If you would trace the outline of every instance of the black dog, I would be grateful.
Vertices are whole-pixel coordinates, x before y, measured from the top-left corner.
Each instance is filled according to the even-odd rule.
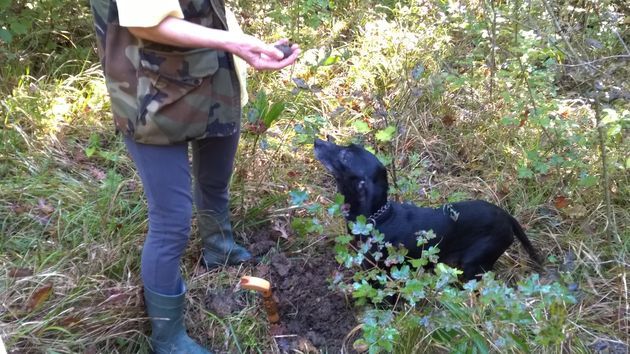
[[[541,260],[517,220],[504,210],[497,206],[482,200],[465,201],[446,205],[440,208],[422,208],[409,204],[404,204],[388,201],[388,179],[386,169],[372,153],[357,145],[339,146],[331,142],[316,139],[314,146],[315,156],[335,178],[339,191],[345,198],[348,210],[345,215],[347,221],[355,221],[359,215],[364,215],[373,226],[384,235],[385,241],[395,245],[403,245],[408,251],[408,257],[419,258],[423,249],[417,245],[417,232],[432,230],[437,237],[431,240],[424,247],[439,245],[439,261],[462,270],[464,280],[478,278],[483,272],[491,270],[495,262],[513,242],[515,234],[537,266],[541,266]]]

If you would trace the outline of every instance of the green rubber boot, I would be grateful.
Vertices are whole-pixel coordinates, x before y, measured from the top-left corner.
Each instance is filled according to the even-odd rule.
[[[198,214],[198,226],[203,245],[203,256],[205,264],[208,269],[225,265],[233,265],[246,262],[252,259],[251,253],[245,248],[237,244],[234,240],[228,210],[222,213],[218,213],[207,211]]]
[[[154,354],[212,354],[212,352],[200,346],[191,338],[187,334],[183,321],[183,317],[186,289],[182,283],[182,290],[181,294],[172,296],[164,295],[154,292],[146,287],[144,289],[145,306],[152,326],[151,344]]]

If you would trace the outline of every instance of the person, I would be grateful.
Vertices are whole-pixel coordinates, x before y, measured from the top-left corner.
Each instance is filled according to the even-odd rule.
[[[152,326],[151,345],[155,353],[210,353],[187,335],[183,320],[186,287],[179,269],[180,261],[188,242],[194,206],[197,212],[197,223],[203,246],[203,259],[207,268],[244,262],[253,258],[247,249],[234,241],[229,216],[229,184],[240,133],[241,98],[244,82],[236,67],[240,58],[257,70],[279,70],[295,62],[300,52],[299,46],[291,45],[292,52],[286,59],[276,45],[289,43],[284,39],[270,45],[255,37],[228,28],[228,18],[223,0],[90,0],[99,55],[110,100],[116,130],[123,133],[125,143],[140,176],[148,206],[148,231],[141,255],[141,276],[144,287],[145,306]],[[188,146],[192,149],[192,168],[189,164]]]

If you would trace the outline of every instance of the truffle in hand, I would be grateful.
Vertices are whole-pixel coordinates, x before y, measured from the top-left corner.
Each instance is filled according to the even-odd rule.
[[[287,43],[285,44],[281,44],[275,45],[275,49],[276,48],[283,52],[283,58],[281,59],[285,59],[290,56],[293,52],[291,47],[292,45],[291,43]]]

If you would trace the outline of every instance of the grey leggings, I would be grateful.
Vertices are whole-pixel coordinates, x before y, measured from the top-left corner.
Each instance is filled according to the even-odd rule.
[[[188,143],[163,146],[140,144],[127,137],[125,143],[141,178],[148,204],[149,230],[143,247],[141,263],[141,275],[145,286],[156,292],[166,295],[177,295],[181,289],[180,259],[186,248],[190,232],[193,206],[193,187],[195,203],[199,211],[210,210],[217,212],[227,212],[229,199],[228,188],[239,138],[239,132],[230,136],[208,138],[191,142],[192,152],[192,178],[188,155]],[[194,178],[194,188],[191,182]]]

